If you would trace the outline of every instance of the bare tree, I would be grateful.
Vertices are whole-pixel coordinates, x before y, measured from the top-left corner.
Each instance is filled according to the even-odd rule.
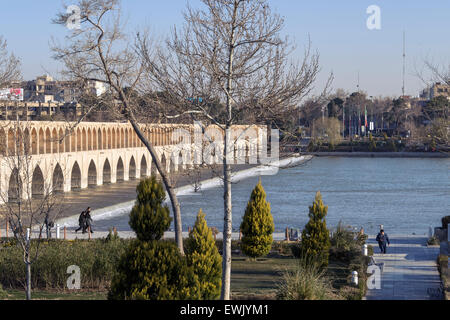
[[[8,52],[7,45],[7,41],[0,35],[0,88],[12,81],[16,80],[20,80],[21,76],[20,65],[20,60],[13,54]]]
[[[180,205],[176,196],[173,184],[169,175],[163,167],[152,144],[146,138],[139,124],[139,102],[135,95],[135,89],[142,79],[143,68],[140,60],[131,46],[126,35],[122,32],[125,28],[120,19],[120,13],[119,0],[80,0],[76,3],[80,9],[80,28],[72,30],[67,37],[64,45],[54,42],[53,49],[55,59],[63,62],[65,67],[64,75],[72,80],[84,82],[89,81],[98,81],[107,85],[109,89],[110,99],[109,103],[111,111],[120,115],[130,122],[136,134],[148,150],[165,186],[171,202],[174,215],[175,235],[177,245],[181,253],[184,254],[183,245]],[[58,14],[54,22],[60,25],[65,26],[71,14],[64,12]]]
[[[273,13],[266,0],[202,0],[203,8],[195,9],[188,6],[184,14],[185,24],[181,30],[175,28],[165,47],[154,52],[145,34],[138,34],[137,49],[145,63],[145,73],[146,83],[152,83],[152,90],[162,91],[173,106],[171,117],[189,116],[212,123],[223,131],[223,150],[222,161],[224,188],[223,269],[221,299],[230,300],[232,213],[231,190],[232,164],[228,156],[231,152],[232,141],[230,130],[238,121],[238,116],[242,110],[248,114],[253,113],[255,123],[274,124],[277,117],[285,116],[297,108],[299,103],[311,90],[319,69],[319,58],[317,53],[312,53],[309,43],[301,63],[291,62],[289,58],[292,47],[287,39],[282,39],[280,35],[284,22],[280,16]],[[202,97],[203,103],[190,104],[188,98]]]
[[[18,245],[23,251],[23,261],[26,267],[26,280],[25,285],[27,301],[31,299],[31,266],[37,259],[43,238],[44,227],[48,230],[49,221],[55,221],[63,207],[63,194],[53,193],[53,183],[63,183],[56,181],[52,181],[52,174],[43,173],[39,167],[39,161],[34,158],[31,153],[30,130],[28,123],[17,120],[5,124],[9,136],[2,143],[1,149],[3,153],[0,157],[0,163],[11,172],[8,190],[0,190],[0,198],[4,203],[2,210],[13,232]],[[31,239],[35,231],[35,245],[32,245]]]

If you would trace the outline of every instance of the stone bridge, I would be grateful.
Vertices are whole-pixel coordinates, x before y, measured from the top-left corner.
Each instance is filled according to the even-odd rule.
[[[152,162],[151,155],[141,142],[129,123],[113,123],[83,122],[79,124],[64,122],[45,122],[41,121],[29,122],[0,121],[0,203],[17,200],[22,192],[21,198],[42,196],[51,192],[63,192],[144,177],[156,174],[156,169]],[[191,168],[194,160],[200,158],[202,143],[198,144],[198,134],[202,135],[194,125],[162,124],[152,124],[150,125],[141,125],[141,129],[155,148],[160,161],[167,172],[171,173]],[[246,163],[256,163],[257,155],[261,150],[262,139],[265,135],[265,127],[251,126],[235,126],[232,131],[235,138],[234,158],[244,155]],[[222,143],[213,143],[212,152],[213,157],[222,150]]]

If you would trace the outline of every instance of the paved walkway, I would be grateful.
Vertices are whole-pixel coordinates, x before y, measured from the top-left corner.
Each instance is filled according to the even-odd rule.
[[[384,263],[384,267],[381,279],[381,290],[368,290],[366,300],[439,300],[443,298],[440,292],[440,277],[437,269],[436,260],[439,253],[439,247],[427,247],[426,244],[427,239],[422,236],[389,236],[392,244],[387,249],[387,254],[381,255],[378,245],[375,241],[375,237],[369,237],[368,244],[374,246],[374,258],[377,263]]]

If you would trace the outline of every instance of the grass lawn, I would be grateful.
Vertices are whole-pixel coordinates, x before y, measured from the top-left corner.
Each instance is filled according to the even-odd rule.
[[[85,291],[68,291],[64,292],[50,291],[32,291],[32,299],[35,300],[106,300],[107,292]],[[0,300],[25,300],[26,298],[24,290],[4,290],[8,296],[0,296]]]
[[[232,261],[231,288],[233,299],[275,299],[278,285],[282,278],[282,272],[295,266],[298,260],[287,257],[275,257],[264,259],[253,260],[239,257],[235,257]]]

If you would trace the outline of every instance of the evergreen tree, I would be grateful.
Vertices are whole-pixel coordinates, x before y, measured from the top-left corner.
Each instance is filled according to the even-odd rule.
[[[129,225],[135,232],[139,240],[144,241],[157,240],[161,239],[164,233],[170,226],[171,220],[169,208],[162,205],[165,198],[165,191],[163,185],[157,181],[155,177],[151,177],[140,182],[137,188],[137,200],[130,214]]]
[[[194,272],[188,265],[186,259],[181,254],[175,243],[160,240],[164,233],[169,228],[171,220],[167,206],[162,206],[165,196],[165,192],[161,183],[152,178],[141,181],[137,188],[137,201],[130,214],[130,224],[138,238],[132,242],[119,262],[116,275],[113,277],[110,290],[108,294],[108,299],[121,300],[125,299],[138,300],[144,299],[157,300],[199,299],[198,286]]]
[[[186,256],[188,265],[192,268],[197,277],[200,299],[205,300],[212,300],[220,298],[222,266],[222,259],[217,248],[213,237],[212,230],[208,228],[204,213],[200,208],[193,230],[192,230],[186,243]]]
[[[153,240],[149,241],[134,240],[130,245],[125,254],[121,257],[116,274],[113,278],[108,296],[109,300],[185,300],[198,298],[196,278],[192,269],[188,267],[186,260],[180,253],[176,245],[171,242]]]
[[[316,195],[313,205],[309,207],[309,217],[310,219],[302,233],[301,249],[304,256],[313,259],[323,268],[328,267],[328,261],[330,242],[329,232],[326,225],[326,217],[328,209],[328,206],[324,206],[320,190]]]
[[[274,225],[271,213],[270,204],[266,200],[266,195],[260,179],[250,197],[240,228],[243,236],[241,242],[241,250],[248,256],[254,258],[267,255],[271,248],[273,240]]]

